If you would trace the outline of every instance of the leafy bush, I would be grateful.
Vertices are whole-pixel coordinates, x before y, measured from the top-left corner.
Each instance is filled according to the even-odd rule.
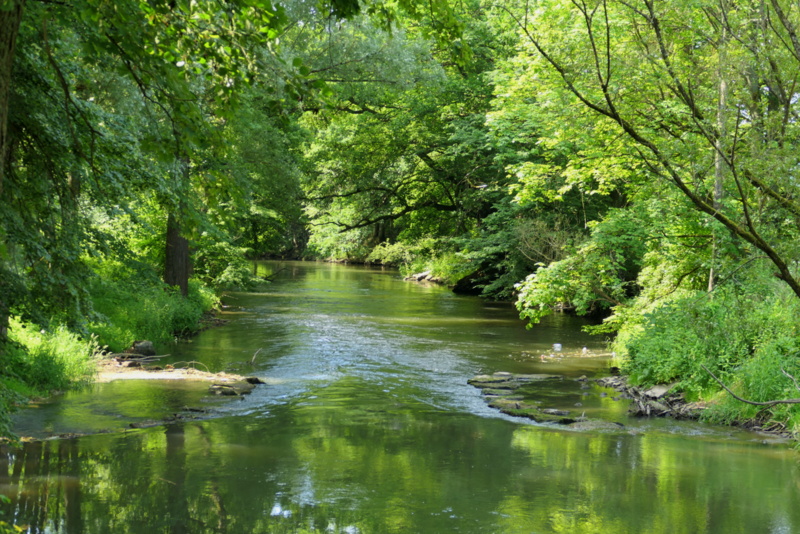
[[[245,258],[249,251],[246,247],[237,247],[224,240],[216,241],[209,236],[204,234],[197,244],[197,251],[194,258],[194,274],[205,283],[220,290],[246,288],[251,286],[255,281],[252,271],[252,264]]]
[[[94,336],[84,338],[70,331],[63,324],[44,331],[32,324],[20,322],[17,318],[10,321],[9,341],[5,343],[0,354],[0,437],[15,438],[11,430],[9,414],[17,403],[24,402],[27,397],[46,395],[55,390],[64,390],[87,383],[95,372],[94,358],[100,348]]]
[[[755,345],[752,357],[746,360],[726,381],[729,387],[741,397],[752,401],[763,402],[800,397],[800,393],[793,378],[800,376],[800,333],[797,326],[788,319],[800,311],[794,303],[784,302],[783,305],[775,305],[768,312],[763,314],[760,323],[762,330]],[[729,423],[746,420],[755,419],[775,421],[786,425],[787,429],[796,433],[800,432],[800,406],[789,404],[777,405],[766,410],[761,406],[750,405],[737,400],[726,392],[720,392],[707,414],[708,419],[717,422]],[[781,313],[787,309],[791,310],[791,314]]]
[[[726,374],[748,357],[752,350],[753,343],[746,328],[730,329],[738,318],[737,310],[730,308],[718,298],[706,300],[703,293],[690,297],[685,297],[663,305],[645,316],[642,326],[633,336],[627,338],[623,349],[628,355],[623,367],[634,382],[645,386],[682,380],[682,387],[696,396],[711,385],[712,379],[700,366],[705,365],[717,373]]]
[[[432,276],[447,284],[453,284],[463,277],[473,272],[476,264],[471,261],[461,253],[452,250],[453,244],[447,240],[430,238],[417,240],[412,243],[399,242],[394,244],[384,243],[375,247],[367,259],[371,261],[379,261],[385,264],[398,265],[403,275],[430,271]]]
[[[4,380],[0,376],[0,438],[7,437],[15,437],[11,430],[11,423],[9,415],[18,399],[16,394],[7,387]]]
[[[741,397],[760,402],[800,396],[792,380],[783,371],[796,376],[800,373],[800,328],[794,320],[800,312],[800,307],[795,298],[775,289],[771,291],[754,291],[754,286],[720,287],[712,293],[698,291],[693,294],[677,297],[645,314],[639,324],[626,324],[615,342],[615,348],[624,354],[622,366],[633,382],[646,387],[659,383],[677,382],[690,399],[715,400],[706,417],[716,421],[732,422],[754,418],[761,408],[737,401],[722,389],[705,370],[704,365]],[[778,406],[768,412],[771,419],[800,422],[800,409],[790,406]]]
[[[389,265],[398,266],[401,268],[405,268],[409,266],[419,252],[419,247],[409,244],[401,242],[392,243],[384,242],[375,247],[370,253],[366,261]]]
[[[636,280],[646,249],[646,228],[641,217],[631,211],[621,210],[611,210],[605,219],[596,223],[590,223],[592,230],[591,237],[564,258],[546,265],[541,264],[539,269],[516,286],[519,291],[517,306],[522,317],[536,323],[555,309],[568,309],[582,315],[608,310],[625,304],[639,290]]]
[[[454,284],[464,277],[472,273],[475,269],[475,265],[465,258],[462,254],[455,252],[444,252],[433,257],[430,263],[432,275],[440,279],[447,284]]]

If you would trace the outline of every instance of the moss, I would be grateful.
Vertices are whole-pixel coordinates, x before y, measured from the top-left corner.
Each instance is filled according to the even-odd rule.
[[[493,399],[489,404],[490,407],[497,409],[502,413],[513,416],[527,418],[539,423],[545,423],[568,424],[575,423],[577,419],[563,415],[558,415],[546,413],[535,405],[530,403],[512,400],[510,399],[501,398],[499,399]]]

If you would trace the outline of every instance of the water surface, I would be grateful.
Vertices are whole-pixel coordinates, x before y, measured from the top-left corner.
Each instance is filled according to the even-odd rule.
[[[28,433],[113,432],[72,439],[33,443],[0,453],[0,492],[12,498],[0,515],[32,532],[79,532],[450,533],[673,533],[800,532],[800,471],[797,453],[784,446],[762,443],[762,437],[694,423],[627,419],[624,404],[597,387],[581,390],[572,378],[605,374],[607,358],[583,358],[583,348],[595,355],[604,353],[604,342],[580,332],[581,321],[559,315],[527,331],[510,305],[454,295],[443,288],[405,282],[392,270],[312,263],[263,263],[262,274],[277,273],[276,281],[259,293],[235,293],[225,297],[227,325],[204,332],[189,342],[161,348],[173,363],[196,360],[212,370],[239,369],[269,382],[241,401],[222,402],[206,397],[203,385],[143,382],[100,384],[88,391],[73,393],[18,415],[16,424]],[[465,384],[472,375],[497,371],[561,374],[568,378],[541,396],[545,404],[604,417],[626,425],[620,433],[578,432],[512,419],[486,407],[479,391]],[[122,432],[132,418],[160,418],[187,405],[208,405],[222,416],[207,420]],[[552,351],[553,342],[563,345],[562,353]]]

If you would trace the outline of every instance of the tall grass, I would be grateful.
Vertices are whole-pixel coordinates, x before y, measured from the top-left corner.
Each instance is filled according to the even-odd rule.
[[[7,359],[11,359],[3,374],[7,377],[6,383],[11,389],[24,394],[30,393],[19,382],[38,392],[48,392],[54,390],[62,390],[89,382],[95,374],[95,360],[100,348],[95,336],[82,337],[62,325],[46,330],[41,330],[31,324],[26,324],[12,318],[10,326],[10,339],[15,346],[7,351]]]
[[[218,298],[212,290],[195,280],[190,281],[188,298],[184,298],[176,291],[165,286],[162,282],[148,283],[146,281],[97,279],[91,289],[92,296],[97,319],[88,325],[89,330],[96,335],[99,343],[113,352],[120,352],[131,345],[132,341],[144,339],[163,344],[178,335],[188,335],[197,331],[200,320],[205,312],[218,306]]]
[[[218,299],[214,292],[197,281],[191,281],[189,295],[186,299],[153,276],[136,276],[136,270],[108,269],[92,281],[89,291],[94,305],[94,317],[86,326],[84,334],[75,333],[62,324],[45,328],[15,319],[11,319],[9,341],[0,350],[0,436],[13,437],[8,416],[14,405],[30,397],[47,395],[54,391],[78,387],[91,381],[96,371],[96,360],[101,350],[123,351],[136,340],[146,339],[162,344],[177,335],[187,335],[197,331],[202,314],[218,305]]]
[[[15,437],[11,430],[9,414],[15,406],[29,397],[47,395],[57,390],[64,390],[88,383],[95,374],[95,358],[100,348],[94,336],[83,338],[62,325],[46,330],[42,330],[31,324],[12,318],[10,322],[9,342],[4,345],[0,354],[0,437]]]

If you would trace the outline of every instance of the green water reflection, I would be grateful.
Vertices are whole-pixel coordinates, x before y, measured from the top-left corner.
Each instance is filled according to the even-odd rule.
[[[439,288],[402,283],[394,273],[340,266],[290,264],[280,280],[264,295],[233,295],[230,323],[180,347],[176,358],[202,359],[222,368],[264,347],[255,370],[272,381],[244,401],[227,404],[227,417],[144,430],[30,444],[0,453],[0,492],[13,498],[0,515],[33,532],[154,532],[513,533],[555,532],[572,533],[787,533],[800,531],[800,465],[796,453],[785,447],[763,445],[753,437],[695,424],[628,421],[620,433],[571,432],[500,417],[464,381],[477,371],[561,372],[569,376],[598,372],[604,364],[597,360],[549,358],[552,342],[600,351],[602,347],[579,332],[575,324],[560,320],[535,333],[523,330],[507,307],[453,296]],[[581,400],[591,409],[621,419],[625,407],[594,390],[572,389],[559,398],[565,403]],[[49,421],[67,427],[76,414],[97,409],[87,399],[78,407],[63,399],[64,423],[54,414]],[[157,411],[170,402],[153,393],[150,399],[132,400]]]

